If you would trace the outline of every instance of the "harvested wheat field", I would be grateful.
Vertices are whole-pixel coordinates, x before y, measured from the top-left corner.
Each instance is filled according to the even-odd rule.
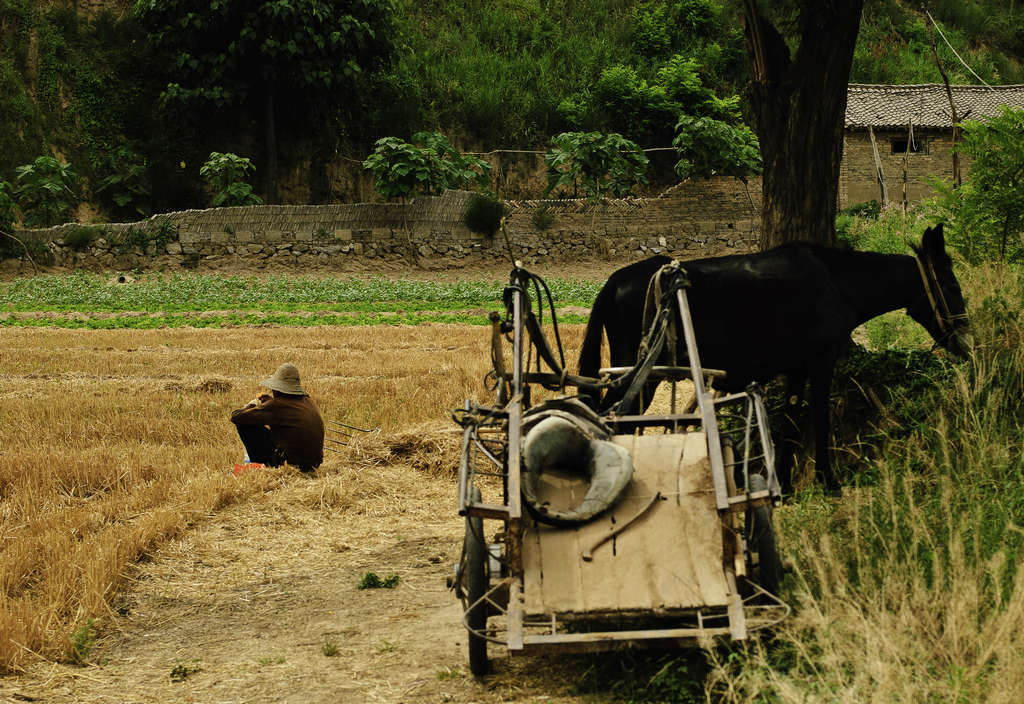
[[[496,674],[482,683],[469,676],[461,607],[444,583],[460,552],[463,526],[454,509],[458,437],[447,413],[469,396],[486,401],[487,327],[427,325],[414,327],[189,329],[132,331],[0,330],[0,493],[3,497],[0,608],[0,701],[91,702],[422,702],[603,701],[567,693],[584,663],[573,658],[512,660],[494,651]],[[242,451],[227,414],[255,395],[257,384],[284,361],[294,361],[326,418],[380,430],[329,453],[315,477],[306,478],[290,467],[231,472]],[[358,589],[369,572],[399,579],[395,588]],[[574,355],[583,329],[573,325],[563,331],[568,355]]]

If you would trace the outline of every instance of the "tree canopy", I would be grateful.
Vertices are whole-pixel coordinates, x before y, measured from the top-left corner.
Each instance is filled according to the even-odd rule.
[[[276,182],[277,113],[287,103],[290,115],[300,123],[329,120],[355,99],[363,76],[388,66],[394,51],[394,0],[343,0],[339,3],[316,0],[138,0],[135,7],[138,19],[149,29],[148,41],[168,80],[160,99],[166,107],[190,110],[247,106],[262,117],[265,141],[265,160],[270,195]]]

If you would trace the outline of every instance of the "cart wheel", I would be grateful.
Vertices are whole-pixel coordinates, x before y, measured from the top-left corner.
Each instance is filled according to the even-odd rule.
[[[470,607],[483,597],[488,588],[488,578],[487,571],[488,557],[484,537],[481,518],[477,516],[467,516],[465,536],[467,607]],[[470,669],[474,676],[482,676],[490,670],[487,655],[487,641],[474,633],[485,630],[489,610],[486,604],[482,604],[468,613],[467,624],[473,630],[468,632],[468,642]],[[481,500],[479,489],[474,487],[471,494],[471,502],[477,502]]]
[[[767,505],[755,507],[749,514],[749,526],[748,543],[751,550],[755,550],[758,555],[758,577],[756,581],[760,587],[774,595],[778,593],[781,573],[781,564],[778,554],[771,518],[771,507]],[[767,483],[762,476],[752,474],[749,479],[751,492],[763,491],[767,489]]]

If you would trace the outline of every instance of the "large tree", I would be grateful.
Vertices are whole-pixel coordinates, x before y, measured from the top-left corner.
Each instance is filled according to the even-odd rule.
[[[758,0],[744,0],[745,26],[751,74],[751,101],[763,162],[762,248],[797,240],[808,240],[828,244],[835,242],[835,219],[848,83],[864,0],[772,0],[759,4]]]
[[[301,121],[312,136],[336,131],[332,123],[338,111],[358,101],[361,77],[386,65],[394,54],[394,0],[137,0],[136,14],[149,30],[149,41],[165,61],[170,78],[162,95],[165,105],[199,113],[208,109],[256,108],[261,116],[264,145],[263,171],[266,177],[268,200],[274,201],[277,176],[277,123],[283,108],[287,108],[290,119]]]

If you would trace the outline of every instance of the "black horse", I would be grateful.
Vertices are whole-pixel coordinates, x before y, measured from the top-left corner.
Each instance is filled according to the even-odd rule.
[[[816,453],[816,474],[831,494],[841,491],[829,461],[829,395],[834,366],[854,327],[885,312],[902,308],[929,332],[937,344],[958,355],[968,355],[971,342],[962,294],[947,254],[941,225],[927,229],[914,256],[860,252],[805,243],[786,244],[760,253],[709,258],[682,262],[691,283],[687,293],[702,365],[727,372],[726,380],[715,383],[722,391],[739,391],[752,381],[765,382],[781,374],[787,377],[787,397],[800,399],[808,383]],[[598,376],[603,329],[607,334],[612,366],[635,365],[642,334],[642,318],[649,280],[670,258],[659,255],[627,266],[613,273],[600,291],[593,306],[580,355],[579,369],[582,376]],[[778,471],[784,493],[791,493],[791,468],[797,440],[789,421]],[[623,390],[607,393],[599,406],[605,411],[623,395]],[[685,347],[680,334],[678,359],[686,359]],[[648,391],[640,409],[631,409],[641,413],[651,400]]]

